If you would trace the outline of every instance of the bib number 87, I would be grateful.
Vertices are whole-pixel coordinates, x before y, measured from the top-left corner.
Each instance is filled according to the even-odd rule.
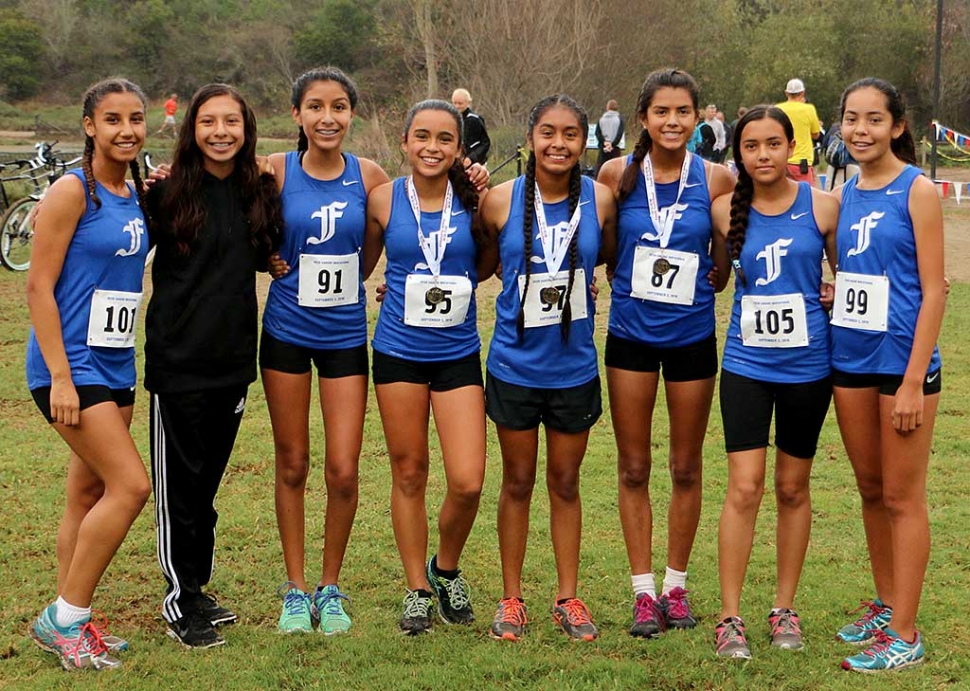
[[[795,323],[793,315],[793,309],[789,308],[785,308],[780,311],[770,310],[763,311],[758,309],[755,313],[755,333],[761,335],[765,334],[776,335],[780,333],[789,334],[793,333],[795,328]]]
[[[664,274],[653,273],[650,279],[651,285],[655,288],[659,288],[664,287],[669,290],[673,286],[675,278],[681,267],[680,265],[670,263],[670,270]],[[667,277],[666,286],[664,286],[664,280],[665,274]]]

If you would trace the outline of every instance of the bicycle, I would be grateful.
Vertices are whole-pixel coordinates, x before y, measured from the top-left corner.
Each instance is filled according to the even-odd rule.
[[[17,180],[29,180],[33,187],[32,192],[9,206],[0,218],[0,263],[11,271],[24,271],[29,269],[33,234],[33,213],[36,206],[56,179],[60,177],[72,166],[81,160],[80,156],[67,162],[53,154],[53,148],[56,143],[50,144],[41,142],[34,146],[37,150],[36,157],[27,163],[31,167],[26,173],[0,180],[0,187],[3,191],[1,196],[6,200],[6,191],[1,183]]]

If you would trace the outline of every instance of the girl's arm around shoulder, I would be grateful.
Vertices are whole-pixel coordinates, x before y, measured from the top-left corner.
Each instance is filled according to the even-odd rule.
[[[391,181],[386,172],[376,163],[370,159],[362,158],[358,158],[365,191],[369,194],[377,187]]]
[[[733,184],[729,192],[722,194],[715,198],[711,204],[712,233],[711,240],[711,255],[714,265],[714,269],[708,279],[718,293],[724,290],[730,278],[731,266],[730,254],[727,244],[727,237],[730,226],[731,201],[733,194]],[[731,177],[729,171],[724,171]],[[716,165],[714,169],[722,167]]]
[[[627,164],[627,156],[621,156],[605,162],[599,171],[596,180],[607,187],[615,197],[621,179]]]
[[[485,230],[482,218],[482,210],[485,200],[489,196],[487,188],[483,188],[479,193],[479,209],[473,221],[476,227],[475,234],[477,244],[476,271],[479,283],[485,281],[494,274],[499,262],[499,258],[497,236]]]
[[[606,185],[595,181],[594,187],[598,217],[601,225],[601,245],[597,264],[606,263],[608,268],[613,268],[615,263],[617,239],[617,210],[613,191]]]
[[[713,200],[727,193],[733,192],[736,182],[736,178],[726,166],[705,161],[705,168],[708,174],[710,199]]]
[[[480,212],[484,233],[496,241],[502,229],[507,224],[511,206],[511,197],[514,181],[508,181],[491,189],[482,202],[480,208]]]
[[[812,202],[815,221],[818,228],[824,239],[826,255],[830,269],[834,275],[836,268],[837,254],[836,235],[840,206],[839,198],[832,193],[812,188]]]
[[[382,253],[384,244],[384,231],[387,225],[389,218],[393,193],[393,183],[388,181],[373,188],[368,194],[366,226],[363,251],[363,274],[365,280],[370,277],[378,262]]]
[[[283,190],[285,179],[286,157],[286,153],[275,153],[268,156],[268,164],[273,168],[275,180],[277,188],[280,192]]]

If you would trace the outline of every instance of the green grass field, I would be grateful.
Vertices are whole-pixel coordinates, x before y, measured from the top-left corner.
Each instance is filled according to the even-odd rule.
[[[501,464],[494,432],[490,431],[488,473],[479,517],[461,564],[471,585],[479,621],[472,629],[437,626],[431,635],[409,640],[396,632],[404,586],[389,519],[389,472],[375,401],[370,402],[361,465],[360,506],[342,577],[342,587],[353,599],[354,628],[346,637],[282,636],[275,632],[280,603],[274,591],[285,577],[273,510],[273,446],[260,383],[251,386],[248,410],[217,503],[221,515],[215,574],[209,590],[240,613],[240,623],[223,630],[229,645],[209,651],[186,651],[167,638],[159,607],[164,585],[157,563],[152,510],[143,511],[103,580],[94,603],[111,618],[111,629],[132,641],[122,671],[100,675],[64,673],[51,655],[42,653],[26,637],[27,624],[55,594],[55,533],[63,503],[67,450],[38,414],[26,389],[23,372],[28,320],[24,297],[25,275],[0,271],[0,560],[0,688],[233,689],[477,689],[481,688],[846,689],[933,689],[970,687],[970,635],[961,623],[966,611],[965,589],[970,589],[970,558],[967,553],[970,422],[967,416],[970,387],[970,284],[954,284],[941,343],[947,371],[928,483],[933,549],[919,622],[928,650],[924,667],[888,677],[868,678],[840,671],[837,664],[848,649],[832,638],[854,606],[872,593],[856,490],[831,410],[813,472],[813,536],[797,602],[808,646],[798,654],[770,649],[765,619],[774,591],[774,507],[766,494],[742,606],[755,659],[748,663],[718,660],[711,641],[719,609],[716,530],[726,483],[726,460],[716,400],[705,447],[704,508],[688,581],[700,627],[646,643],[627,636],[632,604],[628,568],[616,507],[615,452],[608,412],[593,430],[581,478],[585,520],[579,592],[590,606],[603,636],[593,644],[575,644],[553,627],[549,611],[555,591],[555,573],[548,527],[548,505],[541,479],[535,497],[524,581],[532,622],[528,637],[518,644],[498,643],[486,634],[501,588],[495,521]],[[325,498],[321,468],[323,435],[318,413],[312,414],[313,456],[308,505],[308,579],[318,578]],[[666,411],[659,402],[654,445],[655,571],[663,570],[669,478],[665,472]],[[433,526],[443,489],[443,471],[434,444],[428,507]],[[141,390],[132,433],[148,463],[147,398]],[[482,287],[481,325],[487,341],[494,281]],[[730,297],[719,297],[719,331],[723,334]],[[605,338],[607,295],[603,295],[597,337]]]

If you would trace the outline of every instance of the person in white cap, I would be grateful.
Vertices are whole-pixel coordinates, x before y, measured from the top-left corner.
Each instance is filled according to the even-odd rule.
[[[813,142],[819,138],[821,131],[821,125],[814,105],[806,103],[804,82],[800,79],[794,78],[788,81],[785,91],[787,100],[777,104],[788,116],[794,126],[795,146],[792,156],[788,160],[789,175],[796,181],[805,181],[814,186],[813,155]]]

